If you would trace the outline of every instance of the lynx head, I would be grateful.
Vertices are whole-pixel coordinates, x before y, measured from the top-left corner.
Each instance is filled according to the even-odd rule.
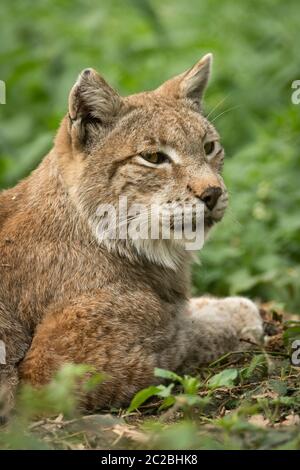
[[[66,134],[65,140],[69,150],[64,152],[62,172],[71,196],[82,216],[86,218],[97,238],[111,250],[116,250],[128,256],[144,259],[174,268],[184,253],[184,242],[173,236],[175,211],[187,206],[204,208],[204,221],[205,233],[223,217],[227,202],[227,193],[221,174],[224,155],[218,134],[213,126],[201,113],[201,101],[210,76],[212,54],[207,54],[189,70],[167,81],[156,90],[140,93],[123,98],[93,69],[83,70],[71,91],[69,99],[69,113],[63,122]],[[120,212],[120,198],[127,203],[127,208],[138,204],[146,209],[122,222],[118,219],[117,225],[128,225],[130,221],[140,221],[140,228],[147,225],[147,234],[154,222],[159,220],[160,230],[165,222],[162,212],[171,219],[171,239],[162,239],[161,230],[157,239],[130,236],[124,241],[119,232],[115,240],[102,235],[109,233],[115,223],[108,211],[105,216],[99,213],[99,206],[106,204]],[[152,206],[164,209],[149,220],[149,211]],[[104,229],[104,219],[110,229]]]

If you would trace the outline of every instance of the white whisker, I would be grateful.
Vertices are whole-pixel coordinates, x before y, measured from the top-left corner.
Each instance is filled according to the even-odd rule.
[[[239,105],[229,108],[216,116],[215,118],[210,121],[211,123],[215,122],[218,118],[227,113],[231,111],[241,107],[243,105]]]
[[[207,116],[205,116],[206,118],[207,120],[211,114],[215,111],[226,101],[229,96],[229,94],[227,95],[211,109]]]

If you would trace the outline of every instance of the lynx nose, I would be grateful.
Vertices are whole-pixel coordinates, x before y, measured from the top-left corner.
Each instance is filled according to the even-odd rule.
[[[199,196],[200,200],[206,205],[208,209],[212,210],[215,206],[216,205],[218,200],[222,193],[222,191],[220,187],[209,187]]]

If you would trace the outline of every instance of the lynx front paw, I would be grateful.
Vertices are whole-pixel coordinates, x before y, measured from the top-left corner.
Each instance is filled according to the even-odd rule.
[[[262,342],[263,336],[263,322],[259,312],[259,310],[255,303],[248,299],[243,297],[229,297],[222,300],[222,307],[228,311],[234,324],[237,329],[240,339],[254,343],[259,344]]]
[[[230,297],[218,299],[206,297],[191,299],[190,307],[192,315],[206,316],[210,318],[214,317],[218,318],[222,317],[224,321],[229,322],[236,329],[238,337],[245,344],[250,343],[261,344],[263,337],[263,323],[257,307],[255,303],[244,297]]]

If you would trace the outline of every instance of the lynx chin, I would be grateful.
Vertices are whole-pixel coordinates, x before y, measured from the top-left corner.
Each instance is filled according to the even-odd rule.
[[[186,250],[187,233],[180,237],[176,235],[183,222],[178,215],[189,217],[189,227],[195,227],[198,210],[202,213],[203,239],[207,236],[213,226],[222,220],[228,201],[228,194],[221,173],[224,160],[224,152],[218,132],[202,112],[202,99],[211,74],[212,54],[207,54],[191,68],[165,82],[155,90],[122,97],[94,69],[86,69],[80,74],[69,95],[68,110],[59,127],[52,149],[33,173],[15,187],[0,193],[0,343],[6,347],[0,366],[0,384],[7,399],[7,412],[13,405],[15,392],[19,382],[28,382],[35,386],[46,384],[64,363],[90,364],[97,370],[106,374],[107,379],[95,389],[88,392],[79,386],[80,408],[90,410],[111,406],[126,406],[137,391],[156,382],[153,372],[155,367],[186,373],[217,358],[227,352],[246,347],[247,341],[258,343],[262,336],[262,322],[256,305],[246,298],[234,297],[219,299],[208,297],[190,298],[190,274],[195,250]],[[101,205],[110,205],[119,216],[119,201],[125,197],[128,205],[142,208],[124,219],[117,217],[115,237],[105,237],[105,215],[98,212]],[[127,228],[138,225],[141,230],[134,234]],[[168,219],[169,237],[162,236]],[[156,230],[156,236],[141,237],[152,230]],[[120,236],[125,228],[129,236]]]

